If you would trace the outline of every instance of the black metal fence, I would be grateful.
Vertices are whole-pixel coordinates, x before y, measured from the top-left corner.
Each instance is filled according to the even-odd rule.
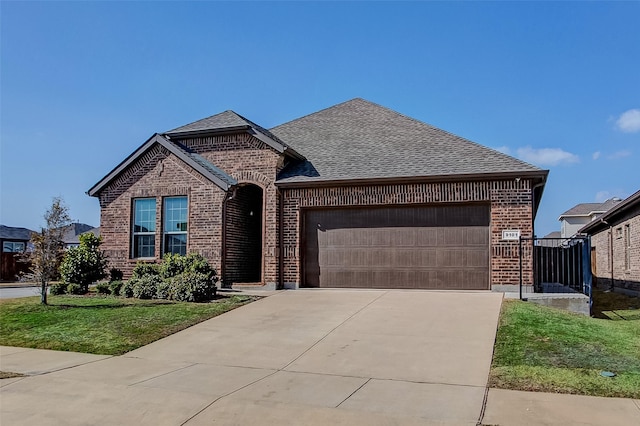
[[[528,245],[533,255],[533,268],[531,276],[525,277],[522,264],[522,254],[520,258],[521,262],[520,273],[520,298],[524,298],[523,294],[532,291],[536,293],[581,293],[588,296],[591,304],[592,288],[591,257],[590,236],[578,236],[570,238],[520,238],[520,254]]]

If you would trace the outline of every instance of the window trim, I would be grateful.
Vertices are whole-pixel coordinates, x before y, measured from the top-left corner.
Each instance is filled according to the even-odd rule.
[[[26,249],[26,243],[23,241],[3,241],[2,244],[2,252],[9,253],[21,253],[25,251]],[[10,244],[11,246],[11,250],[6,252],[5,248],[5,244]],[[21,245],[21,249],[16,251],[15,246],[17,245]]]
[[[631,239],[630,224],[624,224],[624,238],[623,240],[625,260],[625,271],[629,271],[631,268]]]
[[[173,235],[185,235],[185,256],[187,252],[189,238],[188,234],[189,226],[189,197],[186,195],[177,195],[175,196],[171,196],[163,197],[162,204],[162,226],[161,230],[162,234],[162,254],[173,253],[173,251],[169,251],[168,248],[167,237]],[[167,201],[171,200],[174,199],[185,199],[185,229],[178,231],[167,231]]]
[[[140,197],[138,198],[132,198],[132,209],[131,232],[131,251],[130,251],[132,259],[155,259],[156,255],[156,243],[157,213],[157,201],[155,197]],[[136,202],[140,200],[154,200],[154,230],[145,232],[135,231],[136,221]],[[153,236],[153,256],[136,256],[136,236]]]

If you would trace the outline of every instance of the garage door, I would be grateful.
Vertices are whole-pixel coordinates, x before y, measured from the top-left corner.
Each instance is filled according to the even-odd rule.
[[[489,223],[490,211],[488,205],[448,205],[438,206],[391,207],[307,210],[304,214],[303,231],[303,286],[310,287],[453,289],[489,289]]]

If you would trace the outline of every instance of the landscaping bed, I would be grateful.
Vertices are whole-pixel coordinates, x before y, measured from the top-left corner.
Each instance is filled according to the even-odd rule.
[[[241,295],[225,296],[217,295],[214,300],[203,303],[193,303],[162,300],[144,300],[91,294],[84,296],[50,296],[48,305],[41,305],[39,297],[0,300],[0,345],[112,355],[119,355],[251,302],[260,297]]]
[[[587,317],[520,301],[506,300],[503,304],[498,328],[489,386],[497,388],[602,396],[640,398],[640,320],[615,321]],[[614,372],[616,377],[602,377],[601,372]]]

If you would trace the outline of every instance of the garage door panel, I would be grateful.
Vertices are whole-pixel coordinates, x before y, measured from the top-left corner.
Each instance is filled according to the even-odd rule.
[[[304,285],[311,287],[407,288],[440,289],[489,289],[489,208],[486,204],[473,206],[421,207],[404,207],[309,210],[304,213],[304,234],[305,246],[303,250]]]

